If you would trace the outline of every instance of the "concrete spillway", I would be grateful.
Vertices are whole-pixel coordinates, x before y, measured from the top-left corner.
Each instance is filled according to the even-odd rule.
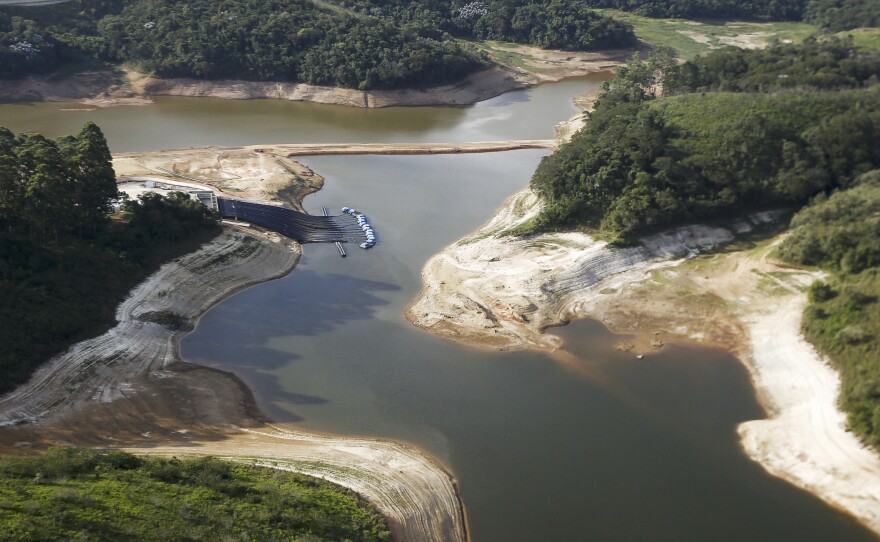
[[[244,221],[276,232],[302,243],[345,242],[362,243],[366,241],[365,233],[354,216],[347,215],[333,216],[315,216],[282,207],[260,204],[225,198],[218,198],[218,207],[221,217]]]

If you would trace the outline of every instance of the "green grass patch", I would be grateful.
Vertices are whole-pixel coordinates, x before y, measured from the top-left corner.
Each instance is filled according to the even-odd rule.
[[[553,70],[537,68],[528,62],[533,58],[529,55],[514,50],[521,46],[514,43],[490,40],[483,41],[457,40],[460,42],[485,53],[496,63],[509,68],[520,69],[530,72],[548,72]]]
[[[812,24],[788,22],[756,23],[758,22],[672,19],[660,19],[645,17],[626,12],[609,9],[598,9],[601,14],[632,24],[638,38],[654,46],[665,46],[673,48],[680,58],[691,59],[702,53],[729,45],[743,46],[750,44],[762,46],[769,43],[774,39],[800,42],[819,30]]]
[[[835,34],[841,38],[852,37],[855,46],[859,51],[876,53],[880,52],[880,28],[860,28]]]
[[[468,237],[462,239],[456,244],[463,246],[475,243],[493,236],[497,234],[501,231],[499,227],[491,230]]]
[[[312,540],[389,541],[390,537],[386,521],[369,503],[352,491],[315,478],[267,468],[221,461],[213,458],[177,459],[145,458],[122,452],[99,452],[91,449],[53,448],[40,457],[8,457],[0,461],[0,522],[5,540]]]

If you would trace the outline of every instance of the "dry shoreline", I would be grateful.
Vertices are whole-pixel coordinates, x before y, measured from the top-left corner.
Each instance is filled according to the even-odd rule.
[[[377,90],[369,91],[310,85],[303,83],[269,82],[234,80],[202,80],[187,78],[166,79],[151,76],[129,69],[83,72],[59,79],[47,76],[31,77],[19,80],[0,80],[0,102],[38,101],[75,102],[94,107],[150,105],[154,96],[182,96],[233,99],[280,99],[367,108],[378,108],[396,106],[455,106],[470,105],[510,91],[569,77],[606,73],[625,62],[632,54],[633,50],[612,50],[592,53],[545,50],[527,46],[498,46],[500,52],[514,52],[522,58],[524,67],[506,66],[499,63],[489,68],[469,75],[455,83],[422,89]]]
[[[744,361],[769,418],[741,423],[739,432],[744,451],[769,472],[813,493],[880,534],[880,457],[846,430],[845,417],[837,408],[839,376],[800,334],[800,319],[805,300],[805,289],[817,274],[779,266],[768,256],[772,246],[698,256],[736,240],[737,236],[775,220],[774,213],[757,214],[724,227],[690,226],[646,237],[637,246],[615,249],[582,233],[545,234],[526,238],[505,237],[502,232],[533,217],[541,208],[537,197],[527,189],[511,197],[485,226],[434,256],[422,270],[423,289],[407,311],[407,318],[416,326],[445,337],[479,347],[504,350],[543,349],[565,365],[568,356],[560,339],[544,330],[578,318],[598,318],[614,332],[636,335],[636,340],[619,343],[619,349],[646,356],[670,341],[689,341],[726,348]]]
[[[371,501],[388,520],[395,540],[467,540],[464,511],[453,476],[430,455],[411,445],[374,439],[322,436],[271,423],[258,410],[250,390],[235,375],[181,361],[177,343],[210,307],[246,287],[288,274],[300,259],[300,246],[273,233],[262,233],[249,228],[226,228],[222,234],[196,251],[169,262],[135,288],[117,310],[118,325],[102,335],[76,344],[41,367],[26,384],[0,398],[0,449],[9,452],[43,448],[52,444],[73,444],[168,455],[207,454],[286,469],[321,477],[355,490]],[[323,179],[288,159],[242,150],[224,150],[222,161],[216,149],[187,150],[180,154],[156,153],[115,158],[120,171],[177,160],[182,170],[222,169],[227,175],[227,188],[239,194],[261,194],[271,199],[281,193],[300,202],[302,195],[320,188]],[[152,315],[173,312],[189,325],[172,330],[153,321]]]

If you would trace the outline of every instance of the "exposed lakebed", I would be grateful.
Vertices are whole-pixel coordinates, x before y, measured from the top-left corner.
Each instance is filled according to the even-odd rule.
[[[309,211],[350,205],[366,212],[376,229],[380,244],[367,252],[353,247],[342,260],[331,245],[307,245],[300,266],[289,276],[245,290],[213,308],[181,345],[185,358],[236,372],[251,386],[261,407],[270,417],[316,431],[399,439],[423,446],[446,464],[458,479],[474,541],[568,540],[874,540],[872,534],[812,496],[770,476],[740,452],[735,429],[737,422],[762,416],[745,371],[735,358],[713,349],[673,346],[639,360],[612,347],[619,340],[595,322],[577,322],[559,331],[579,365],[565,368],[543,353],[481,351],[445,341],[412,327],[402,314],[421,286],[419,273],[427,258],[484,223],[505,198],[524,186],[544,151],[520,151],[495,154],[404,157],[316,157],[302,160],[327,179],[323,190],[304,202]],[[552,137],[552,125],[573,113],[569,98],[597,82],[572,80],[509,94],[471,108],[399,108],[374,111],[302,104],[162,98],[155,106],[58,113],[58,104],[0,106],[0,123],[16,130],[43,131],[52,136],[73,131],[87,119],[100,123],[115,151],[214,145],[309,142],[456,141]]]

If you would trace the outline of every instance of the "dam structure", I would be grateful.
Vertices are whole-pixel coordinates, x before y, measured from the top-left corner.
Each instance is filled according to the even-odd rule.
[[[332,216],[317,216],[278,206],[262,204],[233,199],[217,197],[218,213],[223,218],[247,222],[276,232],[301,243],[356,243],[361,244],[367,242],[367,236],[356,217],[348,214]]]

